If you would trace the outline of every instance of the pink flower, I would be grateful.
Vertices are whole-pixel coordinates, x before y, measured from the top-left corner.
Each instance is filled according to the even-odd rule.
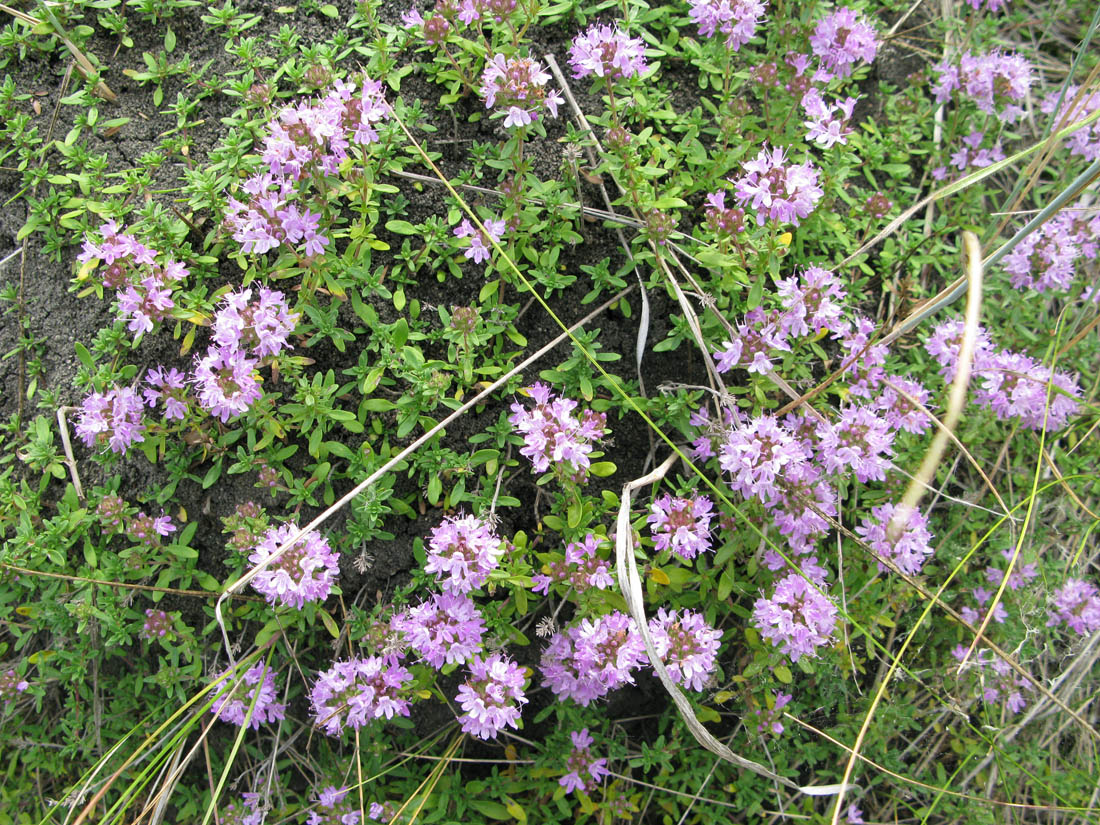
[[[1100,629],[1100,591],[1095,585],[1080,579],[1068,579],[1062,587],[1054,593],[1051,599],[1050,617],[1047,626],[1054,626],[1060,623],[1064,623],[1079,635],[1086,636]]]
[[[330,669],[321,673],[310,692],[310,699],[316,724],[331,736],[337,736],[346,728],[358,729],[375,719],[409,715],[409,702],[404,694],[406,686],[412,681],[412,675],[403,667],[379,657],[367,657],[334,662]]]
[[[470,676],[458,689],[457,701],[464,711],[458,718],[463,731],[483,739],[495,738],[500,731],[507,727],[517,728],[521,713],[520,707],[528,702],[524,694],[525,670],[498,652],[486,658],[475,655],[469,664]]]
[[[932,537],[927,527],[927,518],[917,510],[910,510],[906,519],[898,519],[899,510],[891,503],[872,508],[871,518],[864,518],[861,524],[854,531],[861,536],[879,558],[891,561],[904,573],[917,576],[925,562],[933,553],[930,543]],[[879,572],[887,570],[886,566],[879,562]]]
[[[475,229],[468,219],[463,219],[459,225],[453,231],[455,236],[459,238],[470,237],[470,245],[463,253],[466,258],[472,260],[476,263],[484,263],[490,259],[492,250],[488,242],[490,238],[495,242],[499,243],[504,233],[506,226],[502,219],[488,219],[482,222],[485,228],[484,232]]]
[[[289,309],[282,292],[259,286],[257,300],[252,300],[252,289],[244,289],[227,294],[215,314],[213,325],[213,338],[216,345],[229,350],[241,350],[261,357],[277,355],[289,345],[287,340],[301,316]]]
[[[656,617],[650,619],[648,627],[657,653],[666,667],[673,682],[696,691],[702,691],[716,668],[716,658],[720,647],[721,631],[712,628],[700,613],[691,610],[671,611],[659,608]]]
[[[615,26],[595,24],[573,39],[569,58],[575,79],[593,75],[610,79],[629,78],[645,71],[644,42],[639,38],[632,38]]]
[[[778,582],[770,599],[760,598],[754,603],[753,622],[764,638],[781,647],[781,652],[789,656],[792,662],[796,662],[803,656],[815,656],[817,648],[829,643],[836,626],[837,608],[797,573],[792,572]]]
[[[717,31],[725,36],[725,46],[736,52],[754,36],[757,27],[764,15],[765,3],[761,0],[689,0],[691,7],[689,14],[693,22],[698,26],[699,34],[704,37],[712,37]]]
[[[538,382],[525,389],[536,404],[531,410],[518,403],[511,404],[512,415],[508,418],[525,442],[519,453],[531,459],[535,471],[541,473],[551,469],[560,475],[579,482],[586,478],[590,464],[589,457],[595,442],[602,438],[606,421],[606,415],[587,410],[578,418],[574,413],[579,404],[572,399],[555,397],[547,385]]]
[[[585,619],[579,624],[555,634],[543,653],[540,668],[546,685],[560,698],[569,698],[583,706],[625,684],[634,682],[632,671],[647,661],[643,642],[632,617],[617,611],[595,619]]]
[[[252,585],[270,604],[281,604],[301,609],[306,602],[322,601],[328,596],[339,573],[338,557],[332,550],[326,538],[316,531],[309,531],[276,561],[266,567],[252,579]],[[249,562],[254,565],[261,564],[299,531],[297,523],[291,522],[279,527],[269,529],[261,542],[249,556]]]
[[[198,360],[194,372],[194,378],[201,406],[223,422],[228,422],[230,418],[245,413],[262,395],[259,383],[253,374],[258,361],[248,358],[244,351],[211,346],[204,357]]]
[[[428,573],[434,573],[440,580],[444,591],[456,594],[466,594],[484,585],[488,580],[490,572],[497,567],[504,552],[502,542],[483,521],[472,515],[468,515],[458,518],[448,517],[438,526],[432,529],[427,560],[423,570]]]
[[[482,85],[479,91],[486,101],[486,107],[506,112],[505,126],[525,126],[539,119],[543,109],[553,117],[557,117],[558,107],[564,100],[558,91],[546,85],[551,78],[538,61],[525,57],[506,58],[503,54],[496,54],[487,63],[482,76]]]
[[[578,594],[591,588],[610,589],[614,583],[610,570],[610,563],[598,555],[598,548],[604,540],[589,532],[581,542],[570,542],[566,548],[564,562],[551,561],[546,565],[550,573],[533,575],[534,591],[548,595],[551,585],[556,582],[568,583]]]
[[[710,549],[710,524],[712,517],[712,504],[708,497],[674,498],[666,494],[651,503],[651,513],[647,518],[658,551],[670,550],[683,560],[690,561],[697,555]]]
[[[393,617],[390,627],[395,631],[402,633],[410,646],[431,666],[439,670],[444,664],[463,664],[480,650],[485,627],[482,617],[473,601],[465,595],[446,592],[442,594],[432,594],[428,600]]]
[[[808,161],[802,164],[788,164],[782,146],[771,149],[765,146],[754,159],[744,164],[745,174],[735,180],[731,180],[735,187],[735,196],[741,204],[749,204],[757,212],[756,221],[761,226],[768,220],[799,225],[801,219],[806,218],[812,211],[824,193],[819,184],[818,170]]]
[[[863,60],[870,64],[875,58],[879,44],[875,29],[859,17],[856,11],[846,6],[826,16],[819,21],[810,40],[813,52],[820,59],[822,68],[815,79],[826,80],[836,77],[848,77],[857,61]]]
[[[586,727],[570,733],[573,748],[567,759],[566,766],[570,771],[559,779],[559,783],[569,794],[579,790],[588,793],[594,791],[598,783],[608,774],[606,758],[593,758],[590,750],[593,740]]]
[[[85,398],[74,430],[87,447],[107,445],[113,453],[125,454],[132,444],[143,442],[145,427],[142,416],[144,405],[138,393],[133,388],[114,386],[105,393],[94,392]]]
[[[277,674],[263,663],[259,663],[245,672],[242,677],[235,678],[226,673],[216,681],[215,693],[225,693],[214,701],[211,711],[222,721],[242,727],[251,708],[252,714],[248,725],[253,729],[258,729],[261,723],[272,723],[285,718],[285,705],[278,703],[274,680]]]

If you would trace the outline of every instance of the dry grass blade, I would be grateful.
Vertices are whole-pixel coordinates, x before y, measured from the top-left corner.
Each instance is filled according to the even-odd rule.
[[[799,786],[791,780],[778,774],[767,767],[733,752],[711,734],[699,721],[684,694],[672,680],[655,647],[649,631],[644,609],[644,599],[641,581],[634,556],[633,533],[630,519],[632,495],[635,490],[650,485],[663,478],[679,456],[672,454],[662,464],[645,476],[626,483],[623,487],[616,526],[616,569],[621,592],[645,646],[650,662],[665,689],[673,700],[693,737],[706,749],[726,761],[765,777],[800,793],[817,796],[832,795],[842,791],[842,785],[812,786]]]
[[[956,374],[951,386],[946,414],[913,479],[908,487],[896,512],[890,529],[896,532],[902,530],[917,507],[926,489],[931,486],[937,468],[961,416],[966,400],[979,330],[983,268],[980,245],[977,236],[967,230],[963,235],[963,243],[966,251],[968,292],[963,338],[958,356]]]
[[[933,478],[949,440],[948,433],[954,429],[961,416],[967,393],[972,362],[977,339],[981,300],[982,264],[980,246],[976,235],[965,231],[963,239],[967,254],[967,279],[969,285],[965,329],[957,364],[957,370],[950,392],[948,410],[943,423],[943,428],[938,430],[912,482],[909,486],[887,529],[895,534],[905,528],[925,489]],[[839,795],[831,819],[832,825],[838,825],[845,788],[851,778],[857,758],[875,713],[898,666],[914,635],[910,633],[879,683],[856,738],[845,767]]]
[[[97,76],[100,72],[91,61],[68,36],[64,28],[48,6],[40,0],[38,4],[41,11],[52,29],[69,51],[81,72],[88,78]],[[0,9],[27,24],[33,26],[39,26],[43,22],[31,16],[18,11],[4,4],[0,4]],[[96,84],[95,89],[96,94],[109,102],[117,102],[117,95],[100,79]]]

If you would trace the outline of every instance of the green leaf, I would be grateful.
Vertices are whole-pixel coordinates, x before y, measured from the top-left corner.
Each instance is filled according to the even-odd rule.
[[[318,613],[326,629],[334,639],[340,639],[340,630],[332,616],[321,608]]]
[[[405,235],[414,235],[419,233],[415,225],[408,221],[395,219],[389,221],[384,225],[387,230],[396,234]]]
[[[749,293],[747,305],[747,309],[752,310],[759,306],[762,301],[764,289],[763,278],[758,278],[751,286]]]
[[[172,29],[168,28],[166,31],[164,41],[164,45],[166,53],[170,54],[174,51],[176,44],[176,37]]]
[[[219,459],[213,466],[212,465],[204,476],[202,483],[202,489],[209,489],[220,477],[222,470],[222,463]]]
[[[331,4],[325,4],[319,9],[321,14],[332,19],[338,18],[339,12],[336,6]]]
[[[496,820],[508,820],[512,818],[511,814],[503,804],[491,800],[469,799],[470,807],[476,810],[483,815]]]
[[[713,708],[705,707],[706,706],[698,708],[696,715],[700,722],[707,723],[707,722],[714,723],[720,722],[721,717]]]
[[[783,684],[791,684],[793,680],[792,674],[789,668],[784,665],[778,665],[773,672],[777,679]]]
[[[567,515],[569,528],[574,528],[578,527],[581,521],[583,509],[580,502],[574,501],[569,506]]]
[[[590,464],[590,470],[593,476],[604,478],[612,475],[616,472],[617,468],[614,462],[608,461],[601,461]]]
[[[93,357],[87,348],[79,342],[75,342],[75,347],[76,353],[78,358],[83,365],[89,369],[95,369],[95,363]]]

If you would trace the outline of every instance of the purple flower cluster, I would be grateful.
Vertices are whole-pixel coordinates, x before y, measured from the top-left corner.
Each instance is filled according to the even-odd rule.
[[[493,20],[499,22],[504,20],[516,9],[516,0],[438,0],[426,19],[414,5],[400,16],[404,25],[409,28],[422,27],[425,45],[432,46],[442,44],[451,30],[476,24],[480,27],[482,21]]]
[[[147,608],[145,612],[145,619],[140,634],[141,638],[148,640],[163,638],[173,631],[172,619],[166,611],[151,608]]]
[[[981,406],[988,408],[1000,419],[1018,419],[1021,425],[1036,430],[1046,427],[1050,431],[1060,431],[1080,407],[1081,388],[1071,375],[1054,371],[1029,356],[1007,350],[996,351],[987,332],[981,328],[972,371],[972,383],[976,384],[975,400]],[[963,329],[961,321],[947,321],[937,327],[925,345],[926,350],[941,364],[941,372],[951,381],[956,371]],[[1047,405],[1048,385],[1052,385]]]
[[[594,75],[608,79],[624,79],[643,73],[647,67],[644,51],[644,42],[639,38],[631,38],[616,25],[595,24],[573,39],[569,55],[569,59],[575,79]]]
[[[155,549],[162,546],[161,539],[168,536],[177,530],[170,517],[162,513],[159,517],[152,517],[141,511],[129,521],[126,531],[128,536],[131,540],[148,548]]]
[[[766,313],[758,307],[745,314],[743,321],[734,325],[733,329],[734,335],[724,345],[722,350],[714,354],[718,372],[724,373],[734,369],[744,369],[751,373],[766,375],[774,368],[771,359],[773,352],[790,352],[790,346],[786,340],[786,336],[779,327],[777,317]]]
[[[713,515],[713,505],[707,496],[696,496],[688,498],[675,497],[665,494],[651,504],[651,512],[647,519],[658,553],[668,550],[686,561],[691,561],[698,555],[710,549],[711,522]]]
[[[758,598],[753,607],[753,621],[763,637],[777,646],[795,663],[804,656],[815,657],[817,648],[829,643],[836,626],[837,612],[835,605],[808,582],[798,573],[792,572],[778,582],[771,598]]]
[[[545,109],[553,117],[557,118],[558,108],[564,101],[559,91],[546,85],[551,78],[538,61],[528,57],[507,58],[502,54],[496,54],[488,62],[482,76],[482,85],[479,91],[486,102],[486,109],[495,108],[505,114],[504,127],[526,126],[538,120]]]
[[[1071,214],[1062,212],[1029,234],[1004,258],[1004,268],[1010,275],[1012,285],[1019,289],[1028,287],[1042,293],[1048,289],[1064,291],[1070,288],[1075,277],[1075,264],[1081,256],[1094,260],[1097,256],[1096,239],[1100,234],[1100,214],[1090,218],[1074,218]]]
[[[1053,372],[1027,355],[1002,351],[983,365],[976,397],[978,403],[989,408],[1001,419],[1017,418],[1023,426],[1036,430],[1043,429],[1044,423],[1050,431],[1062,430],[1079,407],[1080,388],[1070,376]],[[1052,391],[1049,407],[1045,406],[1048,382],[1064,392]]]
[[[244,792],[239,800],[230,803],[220,810],[220,820],[223,825],[264,825],[268,808],[262,802],[260,793]]]
[[[409,715],[409,702],[402,693],[413,677],[405,668],[384,658],[375,656],[334,662],[330,668],[319,675],[311,690],[310,701],[317,725],[331,736],[337,736],[346,728],[358,729],[374,719]]]
[[[186,375],[175,368],[166,368],[159,365],[147,373],[145,380],[147,385],[142,392],[146,405],[153,409],[160,403],[164,408],[164,420],[169,421],[174,420],[183,421],[189,408],[190,395]]]
[[[740,234],[744,231],[745,211],[739,207],[729,208],[725,205],[726,190],[720,190],[708,194],[705,201],[706,205],[704,216],[708,228],[721,239]]]
[[[447,592],[441,594],[431,594],[428,600],[397,614],[391,619],[390,626],[395,632],[402,633],[409,645],[431,667],[438,669],[445,664],[463,664],[480,650],[485,629],[484,622],[475,604],[467,595]]]
[[[252,300],[252,289],[247,289],[227,295],[215,315],[213,342],[204,356],[196,361],[194,374],[200,405],[223,422],[246,411],[263,395],[255,372],[261,358],[277,355],[288,346],[287,339],[298,320],[298,314],[290,311],[281,292],[259,287],[257,300]]]
[[[850,96],[832,103],[827,103],[816,88],[811,88],[801,99],[801,105],[808,118],[803,124],[807,128],[806,139],[815,142],[824,149],[828,149],[837,144],[847,144],[847,138],[852,132],[849,122],[858,99]]]
[[[1012,713],[1018,713],[1027,706],[1022,690],[1032,691],[1033,687],[1027,680],[1015,674],[1006,660],[984,648],[980,648],[967,661],[972,670],[976,675],[981,691],[982,700],[986,703],[992,703],[1003,697],[1007,709]],[[967,646],[959,645],[952,650],[952,656],[961,663],[967,657]]]
[[[463,219],[453,232],[457,238],[470,238],[470,244],[463,253],[466,258],[477,263],[484,263],[490,259],[492,250],[489,240],[499,243],[505,231],[506,226],[504,221],[500,219],[489,219],[482,221],[486,231],[483,232],[475,228],[468,219]]]
[[[248,357],[246,351],[210,346],[205,355],[196,361],[193,374],[200,405],[223,423],[228,422],[230,418],[244,413],[263,395],[255,371],[259,361]]]
[[[1010,0],[967,0],[967,2],[974,11],[980,10],[983,4],[992,12],[997,12],[1007,4]]]
[[[886,420],[867,407],[849,403],[843,407],[836,423],[829,422],[821,424],[818,429],[817,454],[827,472],[839,474],[849,468],[861,483],[884,480],[893,452],[894,431]]]
[[[574,400],[555,396],[547,385],[537,382],[525,390],[536,403],[532,410],[519,403],[512,404],[509,420],[525,440],[520,452],[532,461],[535,471],[541,473],[553,469],[558,475],[580,483],[587,477],[593,443],[602,438],[606,422],[606,414],[585,410],[579,418],[573,413],[579,404]]]
[[[282,246],[308,257],[322,254],[330,239],[321,232],[321,215],[294,201],[301,196],[298,185],[310,186],[315,175],[336,176],[340,165],[354,146],[364,147],[379,140],[375,125],[390,115],[380,82],[365,78],[359,86],[338,80],[323,98],[306,100],[284,108],[270,126],[264,138],[263,159],[268,169],[246,181],[242,188],[249,197],[246,203],[231,197],[225,221],[246,254],[262,254]]]
[[[793,698],[792,694],[785,694],[781,692],[776,692],[773,701],[763,708],[757,708],[753,711],[757,720],[757,733],[768,733],[777,737],[784,732],[785,728],[781,720],[782,709],[788,705]]]
[[[581,791],[590,795],[608,773],[606,758],[594,758],[590,749],[594,741],[586,727],[580,730],[571,732],[572,749],[566,761],[567,773],[559,779],[559,784],[566,789],[566,793]]]
[[[838,332],[848,329],[848,322],[843,319],[843,303],[847,294],[840,279],[832,271],[813,265],[806,268],[797,279],[793,276],[777,281],[777,293],[784,311],[778,318],[777,328],[783,337],[790,335],[799,336],[816,335],[823,330]]]
[[[744,164],[744,174],[735,180],[729,180],[735,187],[735,198],[743,205],[750,205],[756,212],[756,223],[762,226],[768,219],[782,223],[791,223],[796,226],[811,213],[824,193],[819,183],[819,173],[810,161],[801,164],[789,163],[782,147],[769,148],[765,145],[754,159]]]
[[[964,605],[959,611],[963,620],[975,626],[979,626],[984,619],[985,613],[970,605]],[[980,609],[988,604],[993,594],[984,588],[978,587],[971,590],[971,597]],[[993,608],[992,619],[998,623],[1004,623],[1008,616],[1008,613],[1002,602],[998,602]]]
[[[721,631],[711,627],[700,613],[691,610],[667,611],[662,607],[658,609],[657,616],[649,620],[648,627],[657,653],[666,667],[673,682],[696,691],[702,691],[716,669],[716,658],[720,647]]]
[[[823,330],[831,330],[840,334],[846,333],[850,325],[843,317],[843,301],[847,295],[840,280],[832,271],[816,266],[809,266],[798,276],[779,280],[776,286],[783,311],[766,312],[759,307],[746,313],[743,320],[734,326],[734,335],[715,356],[718,371],[722,373],[737,368],[761,374],[768,374],[772,368],[771,357],[774,352],[791,352],[790,338],[818,334]]]
[[[1026,59],[1016,54],[996,51],[975,55],[968,51],[958,61],[944,60],[934,67],[939,75],[933,89],[937,102],[944,103],[950,100],[953,92],[962,91],[984,112],[995,115],[1004,122],[1013,123],[1025,112],[1019,104],[1025,99],[1032,82],[1032,68]]]
[[[498,566],[504,551],[501,541],[487,524],[472,514],[456,518],[447,516],[441,524],[432,529],[427,560],[424,568],[425,572],[434,573],[439,580],[444,591],[460,595],[469,593],[483,586],[488,580],[490,572]]]
[[[463,713],[458,717],[463,731],[483,739],[495,738],[499,732],[507,727],[517,728],[521,713],[520,707],[528,702],[524,694],[525,669],[501,654],[495,653],[486,658],[474,656],[468,664],[470,675],[458,691],[457,702],[463,709]]]
[[[871,518],[865,518],[854,530],[869,546],[878,558],[891,561],[900,570],[909,575],[917,575],[927,559],[933,552],[927,518],[917,510],[909,510],[907,518],[903,518],[900,511],[894,504],[886,504],[872,508]],[[888,568],[880,562],[878,566],[881,573]]]
[[[252,585],[271,604],[281,604],[301,609],[306,602],[322,601],[328,596],[339,573],[338,557],[332,550],[326,538],[316,531],[309,531],[277,560],[269,565],[252,579]],[[249,556],[249,562],[255,565],[261,564],[298,532],[298,524],[291,522],[279,527],[269,529],[263,540]]]
[[[142,416],[144,405],[140,396],[133,388],[113,386],[105,392],[93,392],[84,399],[75,428],[76,433],[88,448],[107,445],[113,453],[125,454],[133,444],[143,442],[145,427]]]
[[[697,26],[701,37],[712,37],[717,32],[725,36],[725,46],[735,53],[753,37],[760,22],[764,15],[766,3],[761,0],[689,0],[691,8],[688,15]]]
[[[1009,589],[1015,591],[1025,586],[1039,575],[1038,566],[1034,563],[1025,563],[1017,565],[1009,577],[1008,584]],[[987,582],[995,586],[999,586],[1004,577],[1004,571],[997,567],[987,566],[985,572]],[[1002,556],[1010,563],[1015,553],[1014,548],[1010,547],[1002,551]]]
[[[217,347],[233,351],[241,351],[259,358],[276,356],[289,345],[287,338],[293,331],[299,319],[299,314],[290,310],[282,292],[259,286],[257,299],[252,301],[252,289],[245,289],[227,294],[214,316],[213,327],[213,341]]]
[[[306,825],[359,825],[361,816],[357,799],[348,798],[349,789],[330,785],[318,791],[313,808],[309,813],[306,820]]]
[[[1047,626],[1054,626],[1062,622],[1081,636],[1086,636],[1100,629],[1100,590],[1093,584],[1080,579],[1071,579],[1052,595],[1050,615]]]
[[[128,518],[133,511],[121,497],[116,494],[109,493],[102,496],[96,508],[96,516],[104,530],[111,533],[121,532],[124,520]]]
[[[175,306],[172,296],[175,285],[190,274],[183,264],[170,258],[158,263],[156,251],[144,245],[132,235],[120,231],[116,221],[108,221],[99,230],[103,242],[97,244],[86,236],[78,260],[86,264],[96,259],[106,264],[102,279],[104,285],[118,290],[118,305],[122,319],[127,321],[127,328],[136,336],[150,331]]]
[[[951,155],[950,162],[960,173],[970,167],[979,168],[985,168],[1005,158],[1002,143],[999,139],[990,147],[981,146],[985,139],[985,134],[979,131],[975,131],[962,138],[962,145]],[[932,177],[937,180],[944,180],[947,175],[947,166],[940,166],[932,170]]]
[[[584,619],[578,624],[554,634],[542,656],[540,667],[546,685],[560,698],[568,698],[584,706],[625,684],[634,682],[632,671],[647,661],[644,645],[633,619],[628,615],[615,611],[595,619]]]
[[[4,672],[0,672],[0,700],[9,701],[15,698],[18,694],[26,691],[30,686],[28,681],[18,675],[14,669],[10,669]]]
[[[566,583],[579,594],[591,588],[610,589],[614,584],[608,561],[599,556],[598,549],[604,540],[589,532],[581,542],[570,542],[566,547],[564,561],[551,561],[546,566],[549,573],[533,575],[534,591],[548,596],[551,585],[559,582]]]
[[[272,723],[284,719],[286,706],[276,701],[275,678],[277,674],[263,663],[259,663],[245,672],[239,681],[230,682],[232,676],[227,672],[216,681],[215,692],[225,691],[225,695],[217,697],[210,710],[222,721],[243,727],[250,708],[252,713],[249,723],[251,728],[258,729],[261,723]]]
[[[819,58],[821,67],[815,76],[815,80],[826,81],[835,77],[848,77],[859,59],[871,64],[875,58],[879,45],[876,30],[849,7],[845,6],[826,16],[819,21],[809,41],[814,54]]]
[[[1059,90],[1055,90],[1046,96],[1040,104],[1041,111],[1054,117],[1056,126],[1069,125],[1083,120],[1100,108],[1100,91],[1082,94],[1079,86],[1072,84],[1067,87],[1059,105]],[[1072,154],[1079,155],[1087,160],[1092,161],[1100,157],[1100,120],[1096,120],[1087,127],[1077,130],[1065,140]]]
[[[719,465],[731,475],[730,486],[747,499],[756,498],[766,505],[775,504],[780,494],[777,484],[783,477],[801,472],[812,457],[812,451],[802,443],[773,416],[762,415],[731,431],[720,449]]]

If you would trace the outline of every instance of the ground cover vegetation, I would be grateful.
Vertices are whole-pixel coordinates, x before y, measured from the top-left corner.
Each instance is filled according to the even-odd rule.
[[[8,6],[0,38],[0,300],[0,405],[0,821],[18,823],[711,822],[1091,822],[1097,815],[1100,576],[1098,553],[1100,150],[1100,13],[1087,1],[709,0],[439,0],[433,5],[64,0]]]

